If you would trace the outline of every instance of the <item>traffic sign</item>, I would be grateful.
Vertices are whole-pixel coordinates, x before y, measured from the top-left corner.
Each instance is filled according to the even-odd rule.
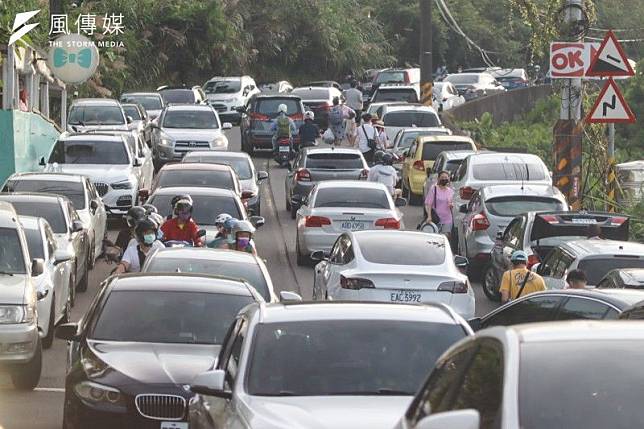
[[[599,43],[595,42],[553,42],[550,46],[550,78],[580,78],[585,77],[588,68],[599,47]]]
[[[593,58],[587,72],[587,76],[611,77],[629,77],[635,74],[622,47],[614,33],[609,30],[601,44],[597,53]]]
[[[599,95],[592,109],[586,118],[586,121],[592,123],[634,123],[636,119],[632,111],[629,107],[614,80],[609,78]]]

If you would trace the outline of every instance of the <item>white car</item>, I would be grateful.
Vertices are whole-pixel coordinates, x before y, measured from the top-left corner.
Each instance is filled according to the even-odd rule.
[[[241,118],[240,114],[236,109],[247,105],[251,97],[261,92],[253,78],[249,76],[238,76],[234,77],[214,77],[207,81],[203,86],[207,101],[218,113],[222,121],[239,122]]]
[[[465,103],[465,98],[461,95],[459,95],[458,91],[454,85],[450,82],[435,82],[433,88],[433,103],[437,108],[439,112],[442,111],[448,110],[461,105]]]
[[[400,303],[442,303],[448,305],[467,320],[475,315],[475,295],[467,277],[460,270],[467,268],[467,260],[460,256],[453,256],[448,242],[444,235],[407,231],[373,231],[346,232],[339,237],[328,256],[322,251],[314,252],[310,257],[321,261],[314,269],[313,299],[361,301],[374,301]]]
[[[83,228],[87,231],[92,254],[89,261],[92,268],[95,260],[101,254],[103,241],[107,232],[107,216],[105,206],[94,185],[87,177],[75,174],[53,173],[16,173],[9,177],[2,188],[2,192],[36,192],[58,194],[66,197],[71,201],[83,224]]]
[[[432,369],[438,356],[453,342],[471,335],[471,328],[447,306],[420,306],[367,303],[304,303],[293,302],[286,304],[250,304],[240,312],[231,327],[214,369],[198,375],[189,388],[200,395],[189,401],[190,429],[235,428],[240,429],[390,429],[408,405],[426,373]]]
[[[87,176],[94,184],[105,205],[108,214],[125,214],[131,207],[137,203],[138,193],[141,186],[140,177],[136,168],[141,166],[140,160],[135,157],[125,137],[118,135],[95,133],[86,134],[63,134],[55,144],[47,160],[40,159],[45,172],[78,174]]]
[[[317,184],[297,212],[297,226],[296,247],[297,261],[298,265],[304,265],[310,262],[310,253],[320,250],[329,252],[339,236],[346,231],[358,231],[376,229],[404,229],[403,214],[398,208],[407,204],[403,198],[394,201],[387,188],[382,183],[361,181],[325,181]]]
[[[72,262],[73,254],[66,250],[58,249],[51,227],[45,219],[27,216],[20,216],[19,219],[23,226],[31,259],[39,258],[43,260],[44,272],[33,278],[37,294],[38,328],[43,348],[51,347],[54,337],[54,327],[61,322],[65,323],[70,320],[71,314],[73,271]]]
[[[381,117],[385,126],[385,131],[390,141],[393,141],[396,135],[401,129],[413,127],[436,128],[442,126],[440,119],[434,108],[428,106],[418,105],[401,106],[386,106],[385,111]]]
[[[78,132],[88,130],[96,130],[106,128],[127,130],[131,121],[126,116],[120,104],[117,100],[104,98],[89,98],[87,99],[78,99],[74,100],[70,107],[67,119],[67,131],[72,132]]]

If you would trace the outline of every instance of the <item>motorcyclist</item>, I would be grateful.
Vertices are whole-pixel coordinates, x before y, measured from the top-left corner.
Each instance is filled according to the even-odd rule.
[[[115,273],[119,274],[127,272],[139,272],[149,254],[156,249],[164,248],[164,246],[157,238],[157,227],[155,222],[148,218],[144,218],[138,221],[134,229],[136,240],[129,244],[121,260],[116,268]]]
[[[170,219],[165,221],[161,228],[164,242],[171,241],[183,241],[191,243],[194,247],[199,247],[203,246],[203,242],[199,235],[199,227],[192,218],[193,206],[191,199],[183,198],[175,202],[173,212],[175,216]]]
[[[172,213],[167,216],[166,219],[168,220],[173,218],[174,216],[174,208],[177,202],[178,201],[182,199],[188,200],[192,205],[193,201],[190,195],[186,194],[181,194],[173,197],[170,204],[172,209]]]
[[[395,189],[395,186],[398,181],[398,175],[396,171],[393,167],[394,156],[390,153],[381,151],[377,151],[373,159],[380,159],[380,162],[378,162],[369,170],[368,181],[383,183],[387,188],[392,196],[396,198],[400,196],[399,190]]]
[[[239,221],[238,219],[232,217],[225,221],[223,227],[226,238],[226,246],[223,248],[233,249],[235,244],[235,236],[233,230],[236,225]]]
[[[317,124],[314,123],[314,112],[310,111],[306,111],[304,115],[304,123],[300,126],[299,130],[300,142],[300,148],[312,146],[316,145],[316,140],[320,134],[320,130]]]
[[[131,241],[131,240],[135,238],[134,229],[138,221],[143,220],[146,216],[146,210],[141,206],[133,206],[128,211],[125,216],[127,227],[120,230],[116,239],[114,245],[120,249],[122,255],[127,248]]]
[[[235,243],[233,247],[233,250],[243,251],[255,255],[257,254],[252,238],[254,233],[256,229],[248,220],[237,221],[232,230],[235,238]]]
[[[214,239],[209,243],[207,243],[207,247],[212,248],[228,248],[227,241],[228,236],[228,232],[225,227],[225,222],[232,218],[232,216],[226,213],[220,213],[215,219],[215,225],[218,231]]]
[[[161,230],[161,226],[165,223],[165,218],[158,213],[149,213],[148,218],[154,222],[157,226],[157,238],[162,241],[163,241],[163,234]]]
[[[278,140],[282,138],[288,138],[292,149],[293,136],[297,135],[297,130],[294,122],[287,114],[288,108],[286,104],[280,104],[278,107],[278,115],[274,120],[271,126],[273,152],[275,156],[278,154]]]
[[[147,203],[142,205],[146,212],[146,215],[149,215],[153,213],[158,213],[158,209],[154,205]]]

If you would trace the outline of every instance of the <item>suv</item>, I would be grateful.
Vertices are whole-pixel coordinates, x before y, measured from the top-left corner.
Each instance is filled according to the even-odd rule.
[[[333,105],[333,99],[337,97],[339,100],[342,96],[342,94],[338,89],[333,86],[325,87],[317,87],[312,86],[308,87],[303,87],[292,89],[292,95],[300,96],[305,107],[305,110],[314,112],[314,122],[322,128],[324,129],[328,127],[328,114]]]
[[[43,259],[30,260],[26,236],[17,214],[10,203],[0,201],[0,273],[0,328],[0,365],[8,369],[15,388],[31,390],[36,387],[40,378],[42,358],[42,349],[37,322],[37,299],[36,290],[32,278],[43,273]]]
[[[229,122],[222,124],[216,111],[210,105],[170,105],[164,109],[156,123],[152,123],[152,145],[154,164],[157,169],[166,163],[172,161],[180,161],[187,152],[194,150],[227,150],[229,141],[222,131],[233,128]]]
[[[464,73],[450,74],[443,81],[451,83],[456,87],[458,94],[463,96],[467,101],[484,96],[499,93],[507,91],[491,74],[483,72],[485,73]]]
[[[278,106],[284,103],[287,107],[287,114],[295,123],[297,130],[303,123],[304,108],[300,96],[278,94],[280,95],[257,95],[251,99],[248,105],[239,109],[242,116],[240,127],[242,150],[252,156],[256,148],[265,149],[272,149],[272,140],[273,134],[271,131],[273,121],[278,115]],[[299,142],[297,135],[294,139],[296,147]]]
[[[407,85],[420,83],[420,68],[388,68],[379,71],[375,74],[372,82],[371,89],[372,92],[379,88],[383,84],[400,84]]]
[[[565,287],[566,283],[565,279],[568,272],[575,269],[580,269],[586,274],[588,286],[596,286],[610,270],[622,268],[644,268],[644,244],[624,241],[620,241],[596,239],[588,239],[568,242],[555,248],[536,268],[536,272],[542,276],[548,289],[561,289]]]
[[[101,129],[106,128],[128,130],[128,126],[131,122],[131,118],[127,118],[120,104],[117,100],[96,98],[78,99],[73,101],[70,107],[67,119],[67,130],[73,132],[90,129]]]
[[[168,85],[157,88],[157,92],[161,95],[166,105],[171,103],[174,104],[206,104],[206,97],[202,88],[198,85],[190,88],[186,87],[182,87],[166,86]]]
[[[164,98],[157,92],[133,92],[131,93],[123,93],[120,98],[121,103],[136,103],[142,105],[151,120],[157,118],[165,106]]]
[[[416,85],[382,85],[375,90],[371,98],[370,103],[383,102],[396,102],[419,103],[420,97],[420,88]]]
[[[249,76],[239,76],[237,77],[213,77],[204,84],[203,88],[206,95],[207,102],[217,111],[222,120],[228,120],[235,123],[241,122],[241,115],[236,108],[246,106],[252,97],[260,92],[254,79]]]

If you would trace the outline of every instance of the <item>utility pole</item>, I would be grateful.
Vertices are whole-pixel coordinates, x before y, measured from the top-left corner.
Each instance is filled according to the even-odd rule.
[[[432,105],[433,84],[432,65],[432,10],[433,0],[420,0],[420,50],[421,80],[420,84],[421,94],[421,104],[428,106]]]
[[[608,211],[611,212],[615,212],[616,208],[615,204],[616,200],[617,180],[615,166],[615,156],[614,152],[615,134],[615,123],[608,123],[608,139],[607,154],[609,165],[609,170],[607,180],[607,189]]]

